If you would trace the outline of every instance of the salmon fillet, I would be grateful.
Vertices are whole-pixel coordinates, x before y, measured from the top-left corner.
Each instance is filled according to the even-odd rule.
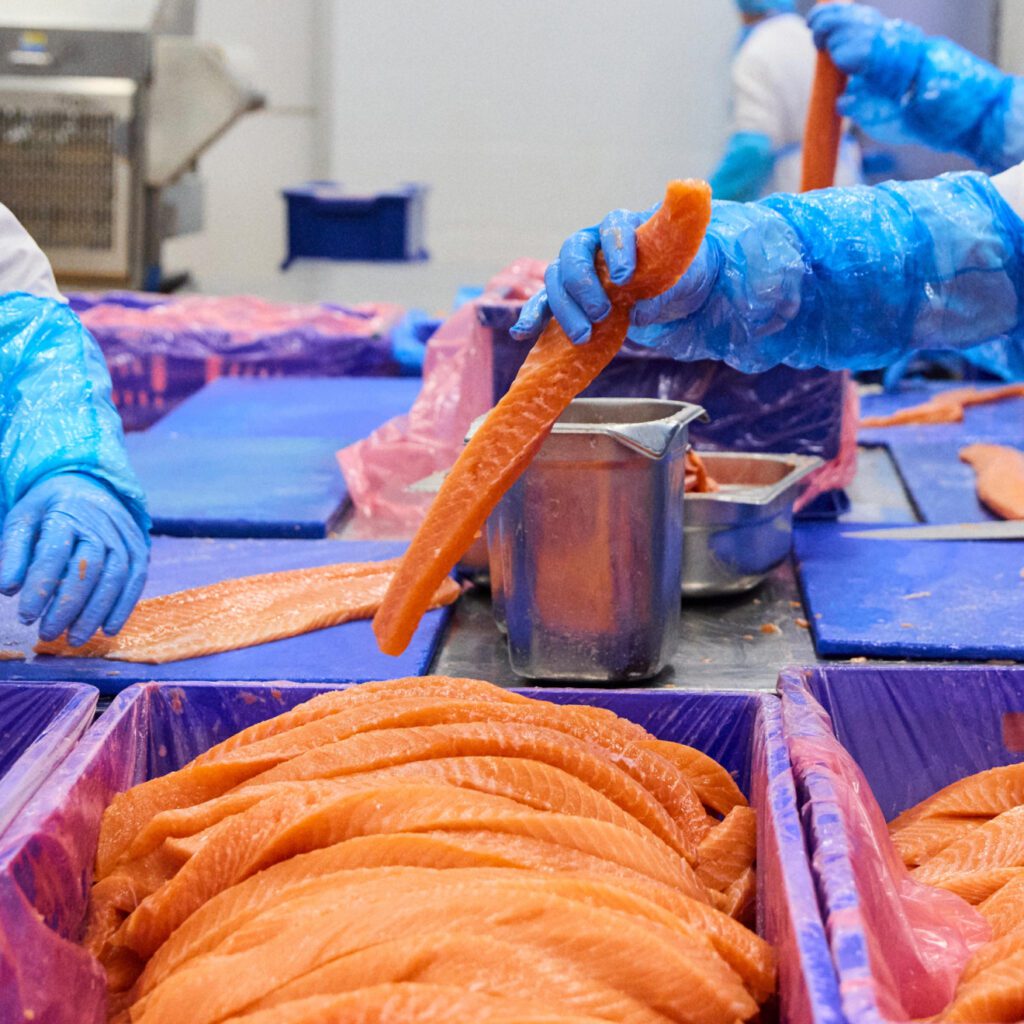
[[[1024,520],[1024,452],[1012,447],[988,444],[974,444],[960,450],[960,459],[971,465],[976,474],[976,487],[979,500],[996,515],[1008,520]]]
[[[711,190],[704,181],[671,181],[661,207],[636,231],[637,268],[630,282],[620,285],[612,284],[602,257],[597,256],[597,273],[611,300],[611,311],[594,327],[587,345],[573,345],[555,319],[548,324],[532,348],[509,389],[492,410],[452,467],[415,535],[372,623],[382,652],[397,655],[405,649],[440,580],[447,575],[469,547],[498,502],[528,466],[558,418],[574,398],[588,386],[609,363],[626,338],[631,308],[639,299],[661,293],[677,281],[697,255],[711,215]]]
[[[383,1024],[466,1024],[471,1021],[480,1024],[604,1024],[597,1019],[551,1011],[548,1000],[539,1005],[522,1000],[498,997],[453,986],[402,983],[375,986],[336,996],[317,996],[281,1005],[267,1011],[258,1011],[231,1018],[230,1024]]]
[[[724,892],[753,866],[756,855],[756,818],[752,809],[743,806],[733,808],[721,823],[714,827],[704,838],[698,848],[697,877],[710,888]]]
[[[998,1024],[1024,1020],[1024,985],[1020,982],[1024,974],[1024,951],[1020,951],[979,973],[966,982],[959,986],[954,1002],[944,1012],[938,1020],[953,1022],[978,1022],[982,1024]]]
[[[994,939],[975,954],[968,963],[961,978],[961,984],[968,982],[994,966],[1006,960],[1024,950],[1024,930],[1018,928],[1007,934]]]
[[[980,817],[957,817],[948,815],[925,816],[891,833],[894,844],[907,868],[918,867],[981,825],[992,819],[988,816]]]
[[[703,806],[684,775],[663,757],[641,747],[630,738],[605,729],[600,720],[577,712],[570,706],[561,707],[534,700],[521,704],[455,700],[427,701],[415,698],[397,698],[318,718],[281,733],[224,753],[216,760],[197,760],[183,769],[143,784],[116,798],[104,816],[97,859],[97,875],[101,878],[110,872],[146,824],[160,811],[189,805],[218,796],[242,782],[310,750],[365,732],[414,726],[484,721],[517,722],[553,729],[599,748],[605,758],[647,789],[679,827],[675,839],[684,841],[683,853],[691,863],[696,859],[696,843],[708,828]]]
[[[1007,884],[1024,873],[1024,867],[1011,867],[1007,868],[984,868],[980,870],[956,872],[945,875],[936,884],[940,887],[954,893],[972,905],[980,904],[1000,890]]]
[[[903,409],[889,415],[876,417],[866,417],[861,420],[861,427],[884,427],[904,425],[958,423],[963,421],[965,407],[991,403],[1024,396],[1024,384],[1009,384],[1004,386],[986,389],[970,388],[955,389],[936,396],[921,404]]]
[[[140,601],[120,633],[113,637],[97,636],[76,648],[64,637],[35,645],[36,654],[70,657],[99,657],[130,662],[161,664],[250,647],[374,616],[396,571],[396,561],[377,563],[350,563],[244,577]],[[433,593],[428,606],[433,608],[452,603],[460,593],[456,582],[445,577]]]
[[[443,925],[448,934],[477,934],[539,948],[602,972],[602,976],[673,1020],[701,1022],[747,1019],[757,1007],[739,979],[698,933],[680,924],[672,928],[668,914],[610,887],[579,883],[575,887],[549,876],[537,880],[513,871],[509,879],[481,879],[476,872],[426,872],[410,869],[387,879],[348,888],[336,901],[317,896],[280,903],[233,934],[219,953],[201,957],[157,987],[143,1002],[140,1021],[153,1024],[186,1004],[195,1024],[217,1021],[337,958],[383,941]],[[303,941],[313,926],[318,942]]]
[[[912,872],[913,877],[919,881],[941,885],[944,879],[966,870],[977,871],[988,868],[1024,867],[1024,805],[1005,812],[975,829]]]
[[[724,817],[735,807],[747,806],[747,802],[733,778],[717,761],[700,751],[683,744],[653,739],[646,739],[641,742],[642,746],[660,755],[675,765],[688,780],[705,807]]]
[[[959,817],[964,818],[993,817],[1024,803],[1024,762],[988,770],[954,782],[895,818],[889,825],[891,833],[896,834],[911,823],[926,817]]]
[[[753,867],[748,867],[725,891],[721,909],[732,918],[749,926],[753,926],[757,892],[755,871]]]
[[[1008,883],[981,904],[978,909],[991,925],[994,939],[998,939],[1024,925],[1024,878],[1018,877]]]
[[[330,781],[305,787],[302,796],[289,793],[265,801],[214,826],[196,839],[195,852],[171,880],[142,902],[120,929],[118,943],[148,957],[192,912],[217,893],[254,873],[283,859],[355,836],[386,832],[456,829],[503,831],[540,838],[610,858],[700,899],[702,887],[684,873],[686,864],[662,844],[604,822],[526,809],[505,798],[447,787],[407,783],[350,792]]]
[[[770,945],[719,911],[670,887],[598,857],[537,840],[494,833],[400,834],[359,838],[284,861],[220,893],[189,917],[152,956],[136,986],[135,997],[145,994],[185,962],[216,947],[251,918],[275,902],[312,891],[320,877],[356,868],[404,865],[440,869],[500,867],[553,872],[610,883],[649,900],[701,931],[759,1001],[774,991],[775,959]]]

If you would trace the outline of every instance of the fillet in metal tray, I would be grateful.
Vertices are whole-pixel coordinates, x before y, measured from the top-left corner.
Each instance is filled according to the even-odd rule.
[[[823,462],[814,456],[722,452],[700,453],[710,476],[721,485],[717,492],[685,495],[683,597],[708,597],[741,593],[752,589],[789,554],[792,540],[793,509],[803,479]]]

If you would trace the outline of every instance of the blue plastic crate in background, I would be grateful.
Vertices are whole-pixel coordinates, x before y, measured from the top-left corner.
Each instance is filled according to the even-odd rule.
[[[384,260],[409,261],[427,259],[425,246],[425,200],[427,186],[420,184],[404,184],[391,191],[361,195],[346,195],[338,182],[313,181],[282,191],[287,205],[288,252],[281,269],[286,269],[295,259],[307,257],[340,260]]]

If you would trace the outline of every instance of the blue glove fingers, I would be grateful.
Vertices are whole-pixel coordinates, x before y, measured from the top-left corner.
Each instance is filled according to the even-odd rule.
[[[611,312],[611,303],[598,277],[595,260],[600,243],[599,229],[589,228],[570,236],[563,245],[556,263],[558,269],[557,278],[567,296],[583,313],[588,321],[586,328],[589,338],[589,322],[600,322]],[[560,323],[562,318],[553,302],[552,307]],[[546,277],[550,302],[553,289]]]
[[[104,624],[123,591],[129,568],[129,559],[123,547],[119,545],[106,553],[106,557],[99,563],[101,571],[94,587],[73,621],[69,623],[68,640],[74,646],[82,646]]]
[[[119,590],[119,596],[112,609],[103,622],[103,632],[110,636],[117,634],[127,621],[140,597],[146,582],[148,570],[149,551],[140,534],[137,541],[128,539],[128,567],[122,579],[122,585]]]
[[[38,534],[39,521],[35,512],[16,508],[9,513],[4,524],[0,562],[0,593],[9,596],[17,592],[23,585]]]
[[[814,7],[807,18],[815,45],[820,50],[826,50],[838,68],[847,74],[861,74],[866,71],[871,57],[875,40],[882,30],[885,20],[876,10],[862,5],[827,3]]]
[[[19,607],[19,618],[26,624],[33,622],[44,612],[63,578],[77,541],[75,523],[65,515],[58,513],[44,519],[25,579]]]
[[[553,315],[558,321],[569,338],[575,344],[581,344],[590,340],[592,323],[566,290],[561,278],[561,269],[558,259],[549,265],[545,273],[545,281],[549,304]]]
[[[546,289],[541,289],[524,304],[520,313],[520,317],[510,330],[510,335],[517,340],[524,341],[535,341],[544,329],[551,317],[551,311],[548,302]]]
[[[76,619],[93,594],[104,567],[106,552],[104,546],[90,539],[82,539],[76,544],[73,554],[67,563],[64,575],[40,622],[39,631],[40,638],[47,641],[60,637]]]
[[[631,279],[636,268],[636,229],[640,220],[638,215],[629,210],[617,209],[608,214],[599,228],[600,245],[608,267],[610,279],[616,284],[624,284]]]

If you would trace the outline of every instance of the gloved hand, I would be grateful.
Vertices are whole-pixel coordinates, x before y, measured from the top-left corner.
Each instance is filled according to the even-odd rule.
[[[838,68],[850,76],[849,84],[839,103],[840,112],[878,140],[893,143],[917,142],[940,150],[960,153],[993,170],[1003,170],[1024,160],[1024,96],[1019,79],[1006,74],[947,39],[927,36],[918,28],[902,21],[887,19],[873,9],[859,4],[825,3],[814,7],[807,18],[817,47],[828,52]]]
[[[625,284],[636,269],[636,229],[651,217],[660,203],[646,211],[638,212],[621,209],[610,212],[598,226],[586,228],[569,237],[561,247],[559,257],[548,266],[545,275],[545,287],[528,300],[510,334],[520,341],[535,341],[553,314],[575,345],[590,341],[592,323],[602,321],[611,310],[611,304],[597,276],[594,263],[598,250],[603,252],[612,284]],[[699,306],[712,275],[708,263],[709,255],[706,245],[702,247],[686,274],[672,289],[660,296],[638,302],[634,307],[631,319],[636,325],[653,323],[668,308],[682,311]]]
[[[1024,329],[1018,310],[1024,309],[1024,225],[986,176],[975,173],[945,175],[932,180],[772,196],[755,204],[716,202],[705,241],[694,264],[670,291],[635,305],[628,339],[682,360],[717,359],[745,372],[763,371],[781,363],[798,368],[867,369],[885,366],[915,348],[965,349],[991,341],[1022,341]],[[635,230],[650,215],[615,211],[605,221],[570,238],[546,277],[547,289],[530,301],[512,332],[523,340],[535,337],[552,311],[576,343],[588,340],[590,323],[606,314],[608,302],[594,272],[593,259],[600,245],[615,283],[627,281],[635,268]]]
[[[715,198],[737,201],[747,201],[756,199],[763,193],[774,168],[775,158],[771,141],[767,135],[759,132],[736,132],[728,140],[725,153],[709,180]]]
[[[126,507],[109,488],[85,474],[66,472],[47,477],[30,488],[8,513],[4,522],[0,565],[0,593],[11,595],[21,590],[19,616],[26,625],[42,617],[39,630],[40,638],[51,641],[68,629],[70,643],[81,646],[101,627],[108,636],[120,631],[143,590],[148,566],[148,546],[144,534]]]

